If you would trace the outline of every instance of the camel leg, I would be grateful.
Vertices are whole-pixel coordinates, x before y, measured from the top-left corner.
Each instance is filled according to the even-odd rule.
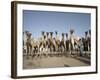
[[[26,45],[27,49],[27,60],[28,58],[29,54],[28,56],[29,50],[29,45],[28,44]]]

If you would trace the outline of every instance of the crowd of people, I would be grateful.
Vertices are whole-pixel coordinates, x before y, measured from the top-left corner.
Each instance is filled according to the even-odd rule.
[[[84,55],[82,54],[84,53],[82,52],[91,51],[91,31],[89,30],[85,32],[85,36],[84,36],[80,38],[79,37],[75,35],[75,32],[72,28],[70,31],[70,35],[67,34],[69,33],[63,33],[62,32],[61,37],[60,39],[57,31],[53,32],[55,33],[51,32],[47,32],[43,31],[41,33],[41,37],[39,39],[35,40],[32,38],[32,34],[28,31],[26,31],[23,33],[24,37],[23,44],[24,48],[23,46],[23,52],[27,54],[27,56],[30,55],[34,56],[35,55],[54,55],[56,52],[56,55],[60,55],[58,54],[62,55],[63,53],[65,54],[69,53],[72,54],[79,53],[80,56]],[[56,34],[55,35],[55,36],[52,35]]]

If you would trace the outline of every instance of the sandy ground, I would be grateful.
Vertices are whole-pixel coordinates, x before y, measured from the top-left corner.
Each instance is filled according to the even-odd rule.
[[[75,56],[54,56],[50,57],[52,56],[48,56],[44,57],[46,56],[38,57],[36,56],[32,58],[32,56],[30,56],[27,58],[28,57],[24,55],[23,58],[23,69],[29,69],[44,68],[49,68],[64,67],[73,67],[86,66],[90,66],[90,62],[91,64],[90,60],[91,62],[90,58],[83,56],[85,57]]]

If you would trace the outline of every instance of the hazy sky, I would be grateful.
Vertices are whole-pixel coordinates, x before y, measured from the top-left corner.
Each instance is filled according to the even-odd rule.
[[[74,29],[75,30],[75,34],[80,37],[84,36],[84,32],[90,29],[91,27],[91,22],[90,24],[91,16],[89,13],[81,13],[61,12],[45,11],[39,11],[27,10],[23,10],[23,30],[24,28],[23,32],[24,31],[26,30],[31,32],[32,33],[32,37],[37,38],[41,36],[41,31],[49,32],[53,32],[58,31],[59,36],[61,36],[62,31],[63,33],[67,33],[69,34],[70,29]],[[55,37],[55,34],[54,35]]]

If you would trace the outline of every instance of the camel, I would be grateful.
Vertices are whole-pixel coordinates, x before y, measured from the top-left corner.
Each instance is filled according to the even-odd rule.
[[[24,44],[25,42],[26,48],[27,57],[32,54],[32,48],[31,39],[31,35],[32,35],[29,31],[25,31],[25,37],[26,35],[25,39],[26,37]]]
[[[74,30],[70,30],[70,38],[69,43],[70,53],[73,54],[75,54],[72,52],[75,52],[77,50],[79,42],[78,44],[78,40],[74,34]]]

